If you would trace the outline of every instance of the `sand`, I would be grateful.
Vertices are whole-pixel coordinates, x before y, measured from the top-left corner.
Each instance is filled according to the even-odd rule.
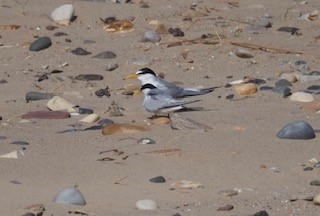
[[[149,8],[142,8],[139,3],[116,4],[108,1],[57,1],[41,0],[20,1],[1,0],[1,25],[20,25],[18,30],[0,30],[0,48],[1,68],[0,79],[8,82],[0,85],[1,96],[0,103],[0,135],[8,138],[0,141],[0,153],[3,154],[24,148],[25,155],[16,159],[1,159],[1,184],[0,209],[1,215],[22,215],[28,211],[25,207],[39,203],[44,205],[46,210],[43,215],[66,215],[78,209],[90,215],[199,215],[251,215],[263,210],[270,215],[317,215],[320,208],[309,201],[301,200],[289,203],[288,198],[294,195],[314,195],[320,192],[318,186],[311,186],[310,182],[319,178],[319,170],[302,171],[312,157],[319,159],[319,138],[308,140],[284,140],[276,137],[277,132],[290,121],[305,120],[316,129],[320,129],[319,114],[301,110],[302,103],[291,101],[274,92],[262,91],[246,96],[236,94],[233,89],[222,87],[209,94],[196,97],[202,101],[194,105],[203,107],[207,111],[185,112],[179,114],[212,128],[207,130],[194,129],[172,130],[169,125],[151,124],[151,131],[129,134],[125,133],[103,136],[100,130],[92,130],[61,133],[56,132],[74,128],[85,128],[94,125],[78,121],[84,116],[73,116],[69,119],[49,120],[33,119],[25,122],[20,116],[33,110],[46,110],[47,100],[25,102],[25,94],[30,91],[53,92],[59,95],[72,91],[78,92],[84,97],[60,96],[72,103],[91,109],[102,118],[108,118],[118,123],[145,125],[151,114],[142,109],[143,96],[126,96],[112,91],[110,97],[97,98],[94,91],[107,87],[115,89],[131,84],[139,84],[138,80],[121,80],[127,75],[145,66],[131,63],[132,58],[150,58],[154,62],[149,66],[157,73],[164,73],[167,81],[180,81],[184,86],[201,87],[223,86],[229,82],[242,79],[246,76],[262,79],[275,78],[278,73],[294,71],[289,65],[290,61],[305,60],[310,70],[319,70],[319,56],[313,54],[319,52],[319,42],[315,39],[319,34],[319,20],[299,20],[300,15],[312,12],[320,6],[317,0],[311,0],[304,4],[289,0],[279,1],[275,0],[261,1],[244,0],[234,7],[225,0],[180,1],[148,1]],[[185,34],[184,38],[163,34],[160,43],[141,43],[141,37],[146,30],[155,28],[148,23],[152,20],[158,20],[168,27],[179,27]],[[303,51],[308,54],[292,54],[269,50],[248,49],[255,56],[249,59],[239,58],[233,54],[239,47],[229,43],[233,41],[245,42],[282,49]],[[87,204],[83,206],[61,204],[52,202],[55,195],[65,188],[76,186],[86,199]],[[126,33],[110,33],[105,31],[101,20],[111,16],[123,19],[134,16],[134,30]],[[65,3],[73,3],[77,18],[68,26],[57,26],[49,16],[54,9]],[[253,35],[245,28],[263,15],[271,16],[273,26]],[[36,52],[29,51],[28,45],[38,37],[47,36],[52,39],[52,47]],[[153,199],[160,207],[152,212],[137,210],[134,203],[142,199]],[[172,182],[186,180],[202,183],[203,188],[170,190]],[[80,74],[101,74],[105,80],[88,82],[71,79]],[[207,34],[218,35],[214,39],[219,44],[185,43]],[[109,117],[107,111],[113,100],[124,109],[123,116]],[[95,59],[91,56],[107,50],[117,53],[116,59]],[[297,27],[301,35],[276,31],[282,26]],[[94,53],[87,56],[76,56],[69,51],[79,47]],[[62,74],[49,74],[49,79],[39,82],[37,76],[53,70],[63,70]],[[318,82],[304,83],[293,83],[292,92],[304,89]],[[137,144],[137,140],[144,137],[154,139],[157,144],[147,145]],[[227,197],[219,195],[220,190],[238,190],[237,196]],[[148,179],[161,175],[166,179],[166,183],[152,184]],[[113,71],[104,70],[109,63],[117,63],[120,67]],[[123,151],[123,156],[110,153],[98,153],[112,149]],[[231,211],[216,211],[220,206],[234,205]],[[178,151],[163,153],[148,153],[155,150],[178,149]],[[181,46],[167,47],[168,42],[184,41]],[[26,147],[9,143],[15,141],[24,141],[30,143]],[[51,32],[45,28],[50,24],[59,27]],[[59,31],[69,34],[61,37],[52,36]],[[97,161],[104,157],[112,157],[114,161]],[[84,39],[94,40],[93,44],[83,44]],[[275,80],[271,79],[267,84],[273,87]],[[232,100],[225,98],[231,94],[235,94]],[[192,20],[182,20],[189,14]],[[66,62],[67,66],[59,67]]]

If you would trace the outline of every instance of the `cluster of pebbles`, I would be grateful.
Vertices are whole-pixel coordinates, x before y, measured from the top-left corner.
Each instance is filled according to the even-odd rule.
[[[313,84],[320,80],[320,71],[310,70],[306,62],[302,60],[295,60],[289,63],[291,71],[287,73],[281,73],[274,76],[265,78],[245,77],[240,80],[235,80],[224,84],[224,89],[232,88],[233,93],[226,96],[226,100],[235,101],[239,98],[247,99],[261,93],[280,95],[285,100],[289,100],[301,104],[301,111],[310,111],[316,113],[320,112],[320,101],[318,97],[320,90],[320,85]],[[22,121],[47,119],[48,120],[68,119],[79,115],[84,117],[78,119],[81,123],[96,124],[86,128],[75,128],[57,132],[62,133],[91,130],[100,130],[102,135],[112,135],[122,133],[145,132],[151,130],[150,124],[140,125],[132,123],[116,123],[110,119],[102,118],[89,107],[82,107],[63,98],[68,92],[60,94],[30,91],[25,94],[26,103],[32,103],[36,101],[45,101],[47,110],[28,111],[20,116]],[[285,123],[275,136],[280,139],[307,140],[316,138],[316,131],[306,120],[295,119]],[[160,43],[162,34],[171,34],[175,37],[183,38],[185,34],[179,27],[173,27],[168,29],[160,22],[153,21],[148,24],[156,26],[155,30],[146,30],[141,36],[141,43]],[[158,119],[152,123],[170,124],[172,130],[197,129],[203,131],[211,130],[213,128],[177,114],[173,114],[170,118]],[[53,202],[58,203],[84,206],[87,202],[77,186],[64,189],[53,198]],[[69,26],[75,17],[75,7],[71,4],[64,4],[53,10],[50,17],[58,26]],[[124,33],[133,30],[133,19],[125,19],[121,20],[111,17],[104,20],[106,32],[119,32]],[[98,53],[93,53],[80,47],[70,50],[70,53],[80,56],[90,56],[97,59],[116,59],[118,54],[109,50]],[[253,35],[272,27],[272,16],[265,15],[256,20],[254,24],[245,29]],[[36,38],[29,46],[29,51],[38,52],[55,45],[50,37],[45,36]],[[168,190],[184,190],[205,188],[201,182],[182,180],[173,182]],[[160,208],[156,201],[148,198],[136,201],[135,206],[138,210],[145,210],[154,211]],[[0,155],[0,158],[19,158],[25,155],[25,148],[29,143],[22,141],[14,141],[10,144],[21,145],[23,149]],[[79,74],[73,78],[78,81],[103,81],[104,77],[99,74]],[[249,49],[241,48],[229,53],[230,56],[234,55],[241,59],[251,59],[255,56]],[[153,65],[153,60],[148,58],[133,58],[129,60],[131,64],[139,66]],[[41,215],[45,210],[42,204],[28,207],[29,212],[25,215]],[[302,200],[312,201],[320,206],[320,194],[309,197],[291,197],[289,201]],[[107,87],[94,91],[97,98],[112,97],[112,92]],[[121,107],[114,103],[109,107],[110,117],[123,115]],[[217,195],[230,198],[240,193],[235,189],[220,190]],[[113,155],[99,159],[98,161],[112,161],[117,156],[121,156],[121,160],[126,160],[121,151],[113,150]],[[126,86],[122,92],[124,96],[132,96],[139,86]],[[291,27],[282,27],[277,30],[282,31],[295,35],[300,35],[299,29]],[[150,183],[166,183],[166,178],[162,176],[156,176],[149,179]],[[137,143],[143,145],[156,144],[155,140],[148,138],[140,138]],[[300,18],[312,20],[319,14],[315,11],[304,15]],[[217,208],[217,211],[230,211],[234,209],[233,205],[228,204]],[[54,70],[49,74],[45,74],[39,77],[38,82],[42,81],[52,74],[64,72],[59,70]],[[119,67],[118,63],[109,63],[106,68],[107,71],[114,71]],[[295,91],[295,86],[300,83],[313,83],[306,88]],[[265,216],[269,214],[265,211],[258,211],[254,216]],[[164,153],[180,152],[180,149],[165,149]],[[62,32],[57,32],[53,35],[57,37],[68,35]],[[309,184],[320,186],[319,181],[315,180]],[[55,26],[48,26],[47,30],[55,30]],[[96,43],[93,41],[87,40],[83,43]],[[314,167],[318,167],[320,163],[314,162]],[[183,43],[176,43],[171,46],[179,46]],[[0,136],[0,140],[5,140],[6,136]],[[140,7],[148,7],[144,2]],[[76,213],[86,215],[85,211]],[[306,172],[312,169],[306,167]],[[208,34],[201,37],[208,38]],[[257,63],[253,59],[251,64]],[[175,216],[181,215],[178,212]]]

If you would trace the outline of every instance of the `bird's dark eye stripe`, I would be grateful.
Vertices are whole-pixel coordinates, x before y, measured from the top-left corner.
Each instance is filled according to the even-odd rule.
[[[151,74],[155,76],[157,75],[150,69],[148,68],[144,68],[140,70],[139,70],[137,74],[142,74],[140,75],[145,74]]]

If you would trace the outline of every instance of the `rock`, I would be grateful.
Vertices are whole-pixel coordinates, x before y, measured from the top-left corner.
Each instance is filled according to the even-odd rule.
[[[32,45],[29,46],[29,50],[32,51],[39,51],[47,48],[51,46],[52,44],[51,39],[48,37],[41,37],[39,38],[30,44]]]
[[[295,92],[294,94],[293,92],[289,99],[292,101],[303,102],[312,102],[314,99],[313,95],[308,93],[302,92]]]
[[[269,216],[267,212],[265,211],[260,211],[256,213],[252,216]]]
[[[25,156],[25,153],[23,151],[19,150],[15,151],[12,151],[12,152],[1,155],[0,154],[0,158],[15,159],[17,159],[22,156]]]
[[[312,171],[313,169],[313,167],[308,167],[310,166],[306,167],[302,170],[305,171]]]
[[[239,193],[235,190],[222,190],[218,192],[219,195],[226,196],[234,196],[238,194]]]
[[[162,176],[158,176],[154,177],[148,180],[151,182],[154,183],[162,183],[166,182],[166,179]]]
[[[278,86],[272,89],[271,91],[274,92],[278,93],[283,95],[283,97],[287,97],[291,95],[291,93],[292,95],[291,90],[288,86],[284,86],[280,85],[281,86]]]
[[[63,110],[67,110],[69,113],[76,112],[75,106],[76,105],[72,104],[64,99],[57,96],[55,96],[55,97],[48,101],[47,104],[47,108],[50,110],[54,111]]]
[[[233,209],[235,207],[232,205],[224,205],[226,206],[222,206],[217,209],[217,211],[229,211]]]
[[[254,56],[251,52],[245,49],[241,48],[239,48],[239,49],[235,51],[235,55],[238,57],[243,58],[253,58]]]
[[[181,32],[183,31],[179,28],[170,28],[169,27],[168,32],[174,36],[175,37],[183,37],[184,36],[184,32]]]
[[[68,25],[70,24],[70,20],[73,18],[75,10],[73,5],[71,4],[65,4],[60,6],[53,11],[52,10],[51,16],[52,20],[56,22],[57,24],[62,25]]]
[[[306,122],[302,120],[294,121],[290,123],[289,123],[280,130],[276,136],[281,139],[295,139],[306,140],[315,138],[315,133],[312,127]]]
[[[314,180],[310,182],[310,185],[315,186],[320,186],[320,180]]]
[[[140,200],[136,202],[136,208],[140,210],[154,210],[158,209],[158,205],[157,204],[154,200],[146,199],[144,200]]]
[[[128,124],[126,123],[112,123],[114,124],[109,124],[103,127],[102,130],[102,134],[105,135],[110,135],[120,133],[134,133],[148,131],[149,129],[149,128],[141,126]]]
[[[111,120],[109,119],[101,119],[98,123],[99,125],[104,126],[115,123]]]
[[[14,141],[9,144],[22,145],[24,146],[25,145],[29,145],[29,143],[24,141]]]
[[[199,188],[203,188],[203,185],[201,183],[197,182],[182,180],[181,181],[177,181],[173,183],[172,184],[170,189],[190,189]]]
[[[34,101],[38,100],[49,99],[53,98],[54,95],[49,93],[33,92],[27,92],[25,96],[25,98],[28,104],[29,101]]]
[[[76,205],[80,205],[82,206],[86,205],[86,203],[85,199],[81,193],[77,188],[71,187],[72,188],[67,188],[63,190],[54,197],[53,202],[60,203]]]
[[[261,91],[268,91],[274,89],[273,87],[269,86],[262,86],[258,89]]]
[[[106,52],[102,52],[92,57],[92,58],[105,59],[113,59],[117,57],[117,56],[114,52],[110,51],[104,51]]]
[[[275,84],[275,88],[279,87],[280,86],[290,86],[291,88],[292,84],[287,80],[285,79],[282,79],[278,80]]]
[[[83,48],[77,47],[77,48],[71,51],[71,53],[72,53],[76,55],[87,55],[92,54],[92,53],[85,50]]]
[[[147,30],[144,34],[141,41],[144,42],[148,42],[155,43],[160,41],[161,39],[160,35],[155,31],[151,30]]]
[[[140,144],[146,145],[147,144],[153,144],[157,143],[153,140],[149,138],[142,138],[138,140],[137,143]]]
[[[100,116],[94,113],[93,113],[91,114],[90,114],[83,118],[79,120],[79,121],[87,123],[93,123],[99,120],[100,118]]]
[[[318,162],[314,164],[314,168],[320,168],[320,162]]]
[[[118,68],[120,66],[116,63],[109,63],[106,68],[107,71],[112,71]]]
[[[75,78],[76,80],[87,81],[99,81],[104,79],[105,78],[101,75],[97,74],[79,74],[81,75],[77,75]]]
[[[63,119],[70,118],[70,113],[68,112],[58,110],[54,111],[50,111],[46,110],[44,111],[31,111],[21,116],[24,119]]]
[[[105,96],[110,97],[111,96],[110,93],[109,89],[107,86],[106,88],[97,90],[96,92],[95,90],[95,94],[96,96],[101,98],[102,97],[105,95]]]
[[[170,118],[166,117],[157,117],[153,119],[152,118],[152,122],[160,124],[169,124],[171,122]]]
[[[242,84],[238,84],[234,86],[234,91],[239,94],[246,95],[253,94],[257,92],[258,91],[257,86],[256,84],[252,83],[240,83]]]
[[[314,196],[313,201],[314,204],[316,205],[320,205],[320,194],[316,194],[318,195]]]
[[[282,75],[283,79],[284,79],[290,82],[290,83],[294,83],[297,82],[297,77],[293,74],[284,74]]]
[[[292,34],[296,34],[299,30],[298,28],[292,27],[281,27],[276,31],[288,32]]]
[[[94,111],[92,109],[84,108],[78,108],[78,112],[80,115],[85,114],[92,114]]]

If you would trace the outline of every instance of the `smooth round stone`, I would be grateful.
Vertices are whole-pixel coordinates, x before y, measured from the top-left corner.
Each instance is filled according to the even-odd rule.
[[[153,140],[149,138],[142,138],[138,140],[137,143],[140,144],[146,145],[147,144],[153,144],[157,143]]]
[[[243,58],[253,58],[254,56],[251,52],[245,49],[241,48],[239,48],[239,49],[235,51],[235,55],[238,57]]]
[[[275,87],[284,86],[292,86],[292,82],[291,84],[288,80],[284,79],[282,79],[278,80],[275,84]]]
[[[117,56],[114,52],[110,51],[104,51],[106,52],[102,52],[92,57],[92,58],[105,59],[113,59],[117,57]]]
[[[98,123],[99,125],[104,126],[115,123],[111,120],[109,119],[101,119]]]
[[[140,210],[154,210],[158,209],[158,205],[157,204],[154,200],[148,199],[143,199],[145,200],[140,200],[136,202],[136,208]]]
[[[75,105],[71,103],[64,99],[57,96],[55,96],[55,97],[48,101],[47,104],[47,108],[50,110],[55,111],[62,110],[66,110],[70,113],[71,112],[76,112]]]
[[[48,37],[41,37],[39,38],[30,44],[32,45],[29,46],[29,50],[32,51],[39,51],[47,48],[51,46],[52,44],[51,39]]]
[[[307,122],[302,120],[297,120],[299,121],[294,121],[286,125],[280,130],[276,136],[281,139],[295,139],[306,140],[315,138],[315,133],[313,128]]]
[[[53,98],[53,94],[48,93],[34,92],[27,92],[25,96],[25,98],[28,104],[29,101],[34,101],[38,100],[49,99]]]
[[[84,108],[78,108],[78,113],[81,114],[92,114],[94,111],[92,109]]]
[[[281,94],[285,97],[286,97],[291,95],[291,89],[287,86],[279,86],[274,88],[270,91],[275,92]]]
[[[79,121],[87,123],[93,123],[99,120],[100,118],[100,116],[94,113],[90,114],[79,120]]]
[[[57,23],[63,25],[69,25],[71,19],[73,18],[75,10],[73,5],[71,4],[65,4],[60,6],[53,11],[52,10],[51,16],[52,20],[53,20]]]
[[[85,50],[83,48],[77,47],[77,48],[71,51],[71,53],[72,53],[76,55],[87,55],[92,54],[92,53]]]
[[[155,43],[160,41],[161,40],[161,36],[155,31],[151,30],[147,30],[144,34],[141,40],[143,42],[148,42]]]
[[[258,91],[257,86],[256,84],[252,83],[242,83],[234,86],[234,91],[239,94],[246,95],[248,95],[256,93]]]
[[[291,83],[293,83],[297,82],[297,77],[293,74],[285,74],[284,73],[283,78]]]
[[[314,164],[315,169],[316,168],[320,168],[320,162],[318,162]]]
[[[303,102],[312,102],[314,99],[313,95],[309,93],[303,92],[296,92],[292,94],[289,99],[292,101]]]
[[[316,205],[320,205],[320,194],[317,194],[317,195],[313,197],[313,203]]]
[[[320,186],[320,180],[315,180],[313,181],[312,182],[311,180],[310,185],[315,186]]]
[[[118,68],[120,66],[116,63],[111,63],[107,65],[106,70],[108,71],[112,71]]]
[[[63,190],[54,197],[53,202],[60,203],[76,205],[80,205],[82,206],[86,205],[86,203],[85,199],[79,190],[73,187],[71,188],[67,188]]]
[[[154,183],[162,183],[166,182],[166,179],[162,176],[158,176],[154,177],[148,180],[151,182]]]

